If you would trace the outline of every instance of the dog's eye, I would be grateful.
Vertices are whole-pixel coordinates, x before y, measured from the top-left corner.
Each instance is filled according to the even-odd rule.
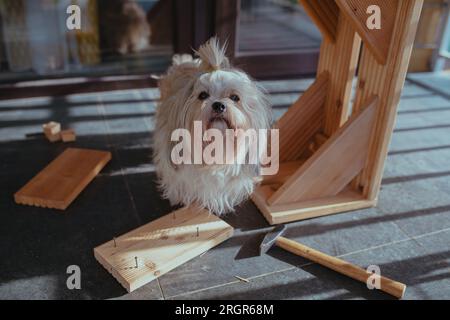
[[[209,96],[209,94],[207,92],[203,91],[199,94],[198,99],[203,100],[207,99]]]
[[[240,100],[239,96],[238,96],[234,94],[233,93],[230,97],[231,100],[235,102],[238,102]]]

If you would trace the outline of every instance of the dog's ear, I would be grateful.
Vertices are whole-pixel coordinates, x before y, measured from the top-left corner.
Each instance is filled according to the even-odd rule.
[[[259,129],[268,129],[271,127],[273,120],[272,107],[269,95],[265,89],[255,81],[251,80],[252,91],[251,92],[251,99],[249,99],[253,112],[257,112],[253,116],[253,121],[255,122],[255,126]]]

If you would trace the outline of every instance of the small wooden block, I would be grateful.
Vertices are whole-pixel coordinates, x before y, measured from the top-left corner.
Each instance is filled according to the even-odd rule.
[[[51,122],[44,124],[43,127],[44,133],[47,133],[53,135],[57,134],[61,131],[61,127],[60,123],[52,121]]]
[[[61,131],[61,127],[60,123],[52,121],[43,125],[43,130],[44,134],[49,141],[51,142],[55,142],[61,140],[61,134],[60,136]]]
[[[59,133],[52,135],[45,133],[44,133],[46,137],[49,141],[53,143],[53,142],[57,142],[61,140],[61,134]]]
[[[103,151],[72,148],[68,148],[32,179],[14,195],[15,202],[20,204],[59,209],[62,210],[66,209],[70,204],[89,183],[98,174],[111,158],[111,153]]]
[[[72,142],[76,140],[76,138],[75,131],[72,129],[69,129],[61,131],[61,137],[63,142]]]
[[[187,207],[180,209],[94,248],[95,257],[119,282],[129,292],[134,290],[146,284],[224,241],[233,235],[233,228],[225,222],[205,209]]]

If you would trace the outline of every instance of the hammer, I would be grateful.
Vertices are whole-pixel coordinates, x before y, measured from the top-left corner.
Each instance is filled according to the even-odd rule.
[[[260,246],[260,254],[265,253],[275,244],[279,247],[292,253],[312,261],[351,278],[367,284],[367,281],[373,274],[355,265],[335,257],[333,257],[282,236],[286,229],[286,225],[279,225],[265,236]],[[379,278],[380,287],[379,289],[399,299],[402,298],[406,289],[406,285],[380,275]]]

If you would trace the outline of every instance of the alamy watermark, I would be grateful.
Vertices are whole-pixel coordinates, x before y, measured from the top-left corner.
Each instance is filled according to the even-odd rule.
[[[69,31],[70,30],[80,30],[81,28],[81,10],[79,6],[77,5],[71,5],[67,7],[66,12],[69,15],[66,20],[66,25]]]
[[[213,128],[203,131],[203,126],[201,121],[194,121],[194,126],[193,135],[188,129],[177,129],[172,132],[171,137],[171,142],[179,142],[172,148],[171,155],[171,159],[174,165],[189,164],[204,164],[208,165],[225,164],[229,165],[236,164],[261,164],[261,175],[273,175],[277,173],[279,169],[279,133],[278,129],[245,129],[226,129],[225,134],[220,130]],[[270,143],[268,143],[268,137],[270,137]]]
[[[380,30],[381,28],[381,10],[379,6],[377,5],[371,5],[367,7],[366,13],[370,15],[367,19],[366,21],[366,25],[369,30],[375,30],[373,29]]]
[[[71,275],[66,279],[66,285],[69,290],[73,290],[75,289],[80,290],[81,288],[81,270],[79,266],[77,265],[71,265],[67,267],[66,272],[66,273]]]
[[[381,271],[379,266],[375,265],[371,265],[366,269],[367,273],[372,274],[367,278],[366,285],[367,283],[367,288],[371,290],[376,289],[381,289]]]

